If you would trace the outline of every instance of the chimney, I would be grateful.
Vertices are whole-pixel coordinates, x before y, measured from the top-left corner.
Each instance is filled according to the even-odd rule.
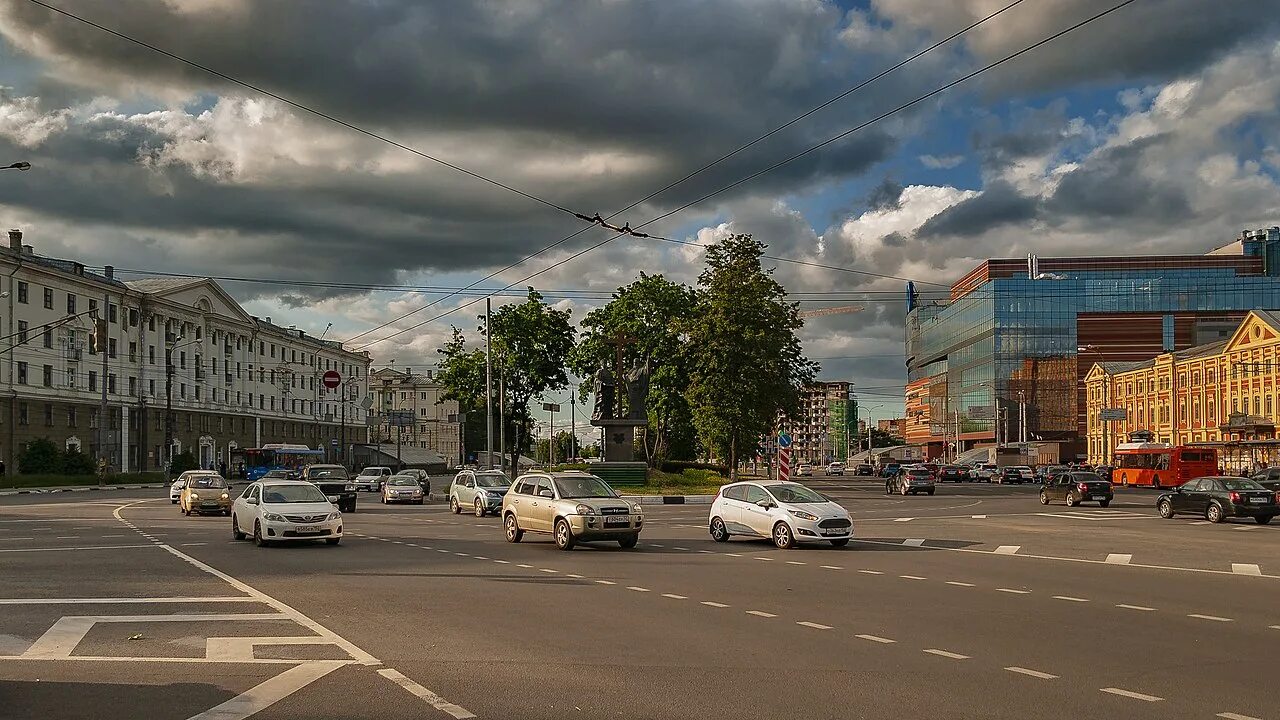
[[[34,255],[34,249],[32,245],[21,245],[23,254],[30,255]]]
[[[8,231],[9,239],[9,246],[12,251],[21,253],[22,249],[22,240],[23,234],[20,229],[12,229]]]
[[[114,280],[114,267],[110,265],[104,265],[104,275],[107,280]]]
[[[266,316],[265,318],[265,322],[270,325],[272,321],[270,316]]]

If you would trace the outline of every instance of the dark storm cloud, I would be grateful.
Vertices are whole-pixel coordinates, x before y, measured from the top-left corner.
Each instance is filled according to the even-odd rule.
[[[962,201],[933,216],[922,225],[916,235],[921,238],[933,238],[941,236],[971,237],[980,235],[992,229],[1012,223],[1027,222],[1037,217],[1039,202],[1034,198],[1026,197],[1005,181],[996,181],[989,184],[980,195]]]
[[[904,188],[901,184],[890,178],[886,178],[870,191],[866,201],[866,209],[872,210],[900,209],[900,199]]]
[[[1122,219],[1129,219],[1167,224],[1191,218],[1194,214],[1185,190],[1177,178],[1152,179],[1143,169],[1151,165],[1145,159],[1148,151],[1161,145],[1165,139],[1161,136],[1153,136],[1102,151],[1086,163],[1064,175],[1052,197],[1045,205],[1049,218],[1091,219],[1106,222]]]

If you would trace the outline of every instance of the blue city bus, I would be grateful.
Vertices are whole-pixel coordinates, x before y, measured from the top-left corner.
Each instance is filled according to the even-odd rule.
[[[248,448],[237,450],[235,454],[243,456],[244,477],[251,481],[258,480],[269,471],[282,469],[299,471],[306,465],[323,461],[325,452],[320,449],[312,449],[305,445],[297,444],[269,443],[260,448]]]

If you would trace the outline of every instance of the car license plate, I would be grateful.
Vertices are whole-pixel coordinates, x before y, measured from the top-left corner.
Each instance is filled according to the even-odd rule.
[[[835,535],[837,536],[846,534],[846,531],[843,529],[825,529],[821,531],[823,535]]]
[[[605,518],[604,523],[605,527],[614,526],[628,526],[630,522],[629,516],[612,516]]]
[[[320,532],[321,528],[317,526],[295,526],[295,532],[302,534],[312,534]]]
[[[1249,502],[1256,504],[1266,504],[1268,500],[1267,498],[1259,497],[1252,497]]]
[[[1093,501],[1094,500],[1104,501],[1109,499],[1107,496],[1103,495],[1096,495],[1092,496]]]

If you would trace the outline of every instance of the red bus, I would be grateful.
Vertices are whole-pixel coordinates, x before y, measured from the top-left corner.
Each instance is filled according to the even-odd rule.
[[[1177,487],[1194,478],[1218,475],[1217,454],[1214,448],[1179,446],[1173,446],[1162,443],[1120,443],[1115,451],[1116,466],[1112,471],[1111,481],[1115,484],[1126,486],[1146,486],[1158,488],[1168,488]]]

